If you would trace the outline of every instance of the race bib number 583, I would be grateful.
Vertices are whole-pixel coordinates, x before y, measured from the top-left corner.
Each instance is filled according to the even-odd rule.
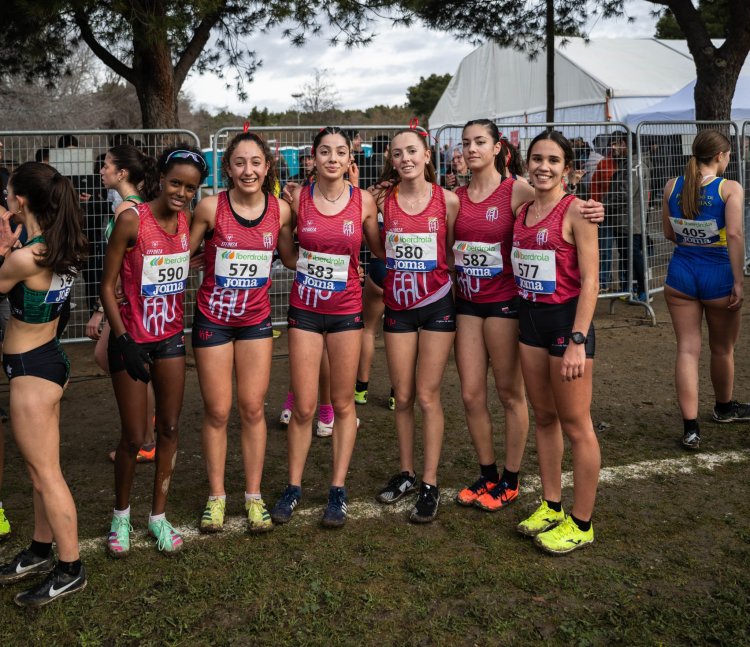
[[[181,293],[185,291],[187,278],[189,270],[189,251],[179,252],[179,253],[163,255],[143,256],[143,266],[141,280],[141,296],[155,296]]]

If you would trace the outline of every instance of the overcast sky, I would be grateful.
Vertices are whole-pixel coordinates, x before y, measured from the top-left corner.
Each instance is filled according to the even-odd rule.
[[[272,111],[283,111],[293,107],[295,102],[291,95],[308,83],[315,68],[329,70],[328,79],[337,90],[340,108],[367,108],[376,105],[398,105],[406,103],[406,89],[430,74],[455,73],[461,60],[475,48],[446,33],[435,32],[416,24],[410,27],[394,27],[385,22],[375,28],[376,36],[371,44],[363,48],[347,49],[343,46],[331,47],[324,37],[310,38],[303,48],[293,47],[281,37],[281,30],[255,36],[249,46],[264,61],[247,87],[249,100],[240,103],[233,90],[226,90],[224,81],[212,75],[191,74],[182,89],[192,96],[195,104],[215,113],[225,108],[235,113],[246,114],[252,106],[265,107]],[[648,37],[653,36],[655,21],[649,14],[653,5],[643,0],[631,0],[625,4],[629,14],[636,22],[629,25],[626,20],[591,21],[589,35],[596,38],[611,37]]]

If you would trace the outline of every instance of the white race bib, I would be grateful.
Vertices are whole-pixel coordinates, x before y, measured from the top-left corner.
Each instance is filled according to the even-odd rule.
[[[185,291],[187,278],[189,270],[189,251],[163,255],[143,255],[143,266],[141,280],[141,296],[155,296],[181,293]]]
[[[67,299],[72,287],[75,277],[70,275],[61,275],[53,273],[49,289],[45,296],[44,303],[47,304],[53,304],[62,303]]]
[[[502,273],[503,269],[503,262],[501,252],[501,243],[486,243],[466,241],[456,241],[453,247],[456,271],[471,276],[481,278],[491,278]]]
[[[437,233],[401,233],[387,232],[385,238],[386,264],[388,269],[402,271],[428,272],[437,269]]]
[[[555,292],[556,286],[556,269],[555,250],[528,250],[513,247],[511,255],[512,266],[516,285],[522,290],[539,294],[551,294]]]
[[[218,287],[234,289],[245,289],[260,288],[268,282],[270,274],[273,252],[266,250],[250,250],[217,248],[214,266],[215,282]]]
[[[670,218],[671,223],[675,234],[675,239],[678,244],[705,245],[709,245],[719,243],[721,239],[719,229],[715,219],[700,221],[677,218]]]
[[[350,259],[350,255],[329,254],[308,251],[300,246],[296,270],[296,280],[299,284],[316,290],[337,292],[345,290],[348,278],[348,271]]]

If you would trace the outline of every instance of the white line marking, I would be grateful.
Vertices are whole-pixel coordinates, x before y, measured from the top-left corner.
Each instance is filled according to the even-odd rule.
[[[698,454],[677,458],[644,461],[627,465],[602,468],[598,484],[620,486],[631,480],[644,480],[653,476],[688,475],[702,469],[710,471],[722,465],[750,461],[750,449],[717,453]],[[414,495],[409,495],[394,505],[384,505],[364,499],[352,500],[348,505],[348,516],[350,520],[379,518],[387,514],[404,514],[414,505]],[[197,523],[176,528],[186,540],[194,540],[230,534],[235,535],[247,533],[246,517],[242,516],[226,517],[223,532],[210,535],[200,534]],[[293,527],[301,523],[313,523],[321,518],[325,507],[320,507],[297,509],[289,525]],[[104,535],[100,537],[80,540],[80,550],[82,554],[98,551],[104,551],[106,539]],[[155,543],[148,537],[145,529],[131,533],[131,549],[150,547]],[[539,477],[526,477],[520,493],[529,495],[540,494],[541,489]],[[453,505],[457,489],[446,488],[441,490],[441,506]],[[573,472],[565,472],[562,476],[562,487],[573,487]],[[284,532],[280,527],[275,532]]]

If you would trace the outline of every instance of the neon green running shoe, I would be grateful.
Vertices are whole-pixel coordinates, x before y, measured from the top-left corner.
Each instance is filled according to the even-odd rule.
[[[566,516],[564,520],[552,529],[537,535],[534,540],[535,545],[545,551],[551,554],[558,555],[566,554],[575,550],[581,548],[594,542],[594,536],[593,525],[590,526],[588,531],[581,531],[571,516]]]
[[[265,504],[262,499],[251,499],[245,502],[245,508],[247,513],[248,531],[254,534],[268,532],[273,530],[273,522]]]
[[[215,533],[223,531],[226,501],[223,497],[208,500],[201,518],[199,529],[201,533]]]
[[[390,391],[388,401],[388,409],[395,412],[396,406],[395,393],[393,388],[391,388]]]
[[[527,536],[534,537],[552,528],[562,522],[565,518],[565,514],[563,510],[556,512],[549,507],[546,501],[542,499],[540,505],[532,515],[517,525],[517,531],[522,534]]]
[[[368,398],[368,390],[366,389],[359,391],[355,388],[354,393],[354,398],[355,404],[362,405],[367,404]]]
[[[0,507],[0,544],[6,540],[10,537],[11,533],[11,527],[9,522],[5,514],[4,508]]]
[[[114,558],[121,558],[125,557],[129,554],[130,546],[129,536],[133,529],[130,523],[130,515],[124,516],[113,515],[110,530],[107,539],[107,553]]]
[[[149,521],[148,527],[148,531],[151,536],[156,539],[156,546],[159,551],[166,555],[174,555],[181,551],[183,547],[183,538],[175,528],[164,518],[157,521]]]

